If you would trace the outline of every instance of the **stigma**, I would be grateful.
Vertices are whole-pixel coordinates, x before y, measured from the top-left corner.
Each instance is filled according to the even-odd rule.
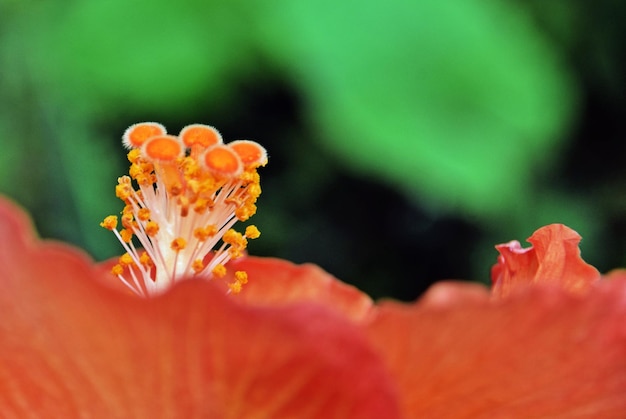
[[[134,293],[140,296],[149,296],[161,293],[182,279],[221,279],[227,276],[228,262],[244,255],[249,239],[259,238],[260,232],[254,225],[250,225],[241,233],[232,228],[239,221],[247,221],[256,211],[256,201],[261,193],[260,180],[257,169],[267,163],[267,154],[264,148],[255,142],[247,140],[233,141],[225,145],[219,132],[211,126],[195,124],[184,127],[177,136],[168,134],[161,124],[150,122],[133,124],[124,133],[122,143],[129,149],[128,158],[131,164],[128,175],[119,177],[115,195],[125,203],[120,217],[113,215],[106,217],[100,225],[113,232],[125,250],[112,270],[113,274]],[[227,284],[230,293],[238,293],[248,280],[246,272],[238,271],[227,277],[233,278]]]

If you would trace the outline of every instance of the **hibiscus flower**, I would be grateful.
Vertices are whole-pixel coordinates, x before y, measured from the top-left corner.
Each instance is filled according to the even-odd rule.
[[[208,281],[183,281],[162,295],[147,300],[106,286],[112,280],[82,252],[63,244],[36,240],[26,216],[9,201],[0,200],[0,313],[0,417],[7,418],[363,418],[399,417],[395,384],[380,358],[359,327],[332,309],[312,302],[261,307],[243,303]]]
[[[312,265],[295,265],[279,259],[249,257],[243,251],[248,238],[259,236],[256,229],[230,233],[234,219],[249,219],[259,192],[255,170],[267,159],[263,149],[252,141],[223,145],[210,127],[198,126],[170,137],[159,124],[133,125],[124,139],[140,151],[130,151],[132,182],[121,177],[116,191],[125,204],[120,232],[113,217],[105,219],[103,226],[117,234],[128,253],[113,264],[113,276],[80,251],[67,245],[37,239],[25,214],[11,202],[0,198],[0,416],[10,418],[363,418],[624,417],[626,406],[626,277],[621,271],[603,278],[580,258],[577,234],[563,225],[546,226],[531,236],[532,247],[523,250],[517,241],[498,246],[501,256],[493,270],[494,292],[478,284],[451,282],[438,283],[413,305],[386,300],[375,304],[369,297]],[[191,213],[195,221],[179,229],[181,221]],[[145,251],[134,248],[132,237],[139,240]],[[207,244],[221,240],[217,251]]]
[[[280,260],[248,258],[234,263],[238,268],[245,269],[254,279],[240,297],[249,304],[277,305],[311,300],[334,307],[363,328],[371,344],[383,359],[396,383],[403,417],[454,418],[540,418],[623,418],[626,410],[626,271],[615,271],[601,280],[597,270],[583,261],[578,248],[580,236],[565,226],[556,224],[540,228],[529,240],[534,246],[523,250],[517,241],[497,246],[501,254],[493,270],[493,292],[478,284],[447,281],[434,285],[414,305],[385,300],[376,305],[355,290],[349,290],[314,266],[296,266]]]

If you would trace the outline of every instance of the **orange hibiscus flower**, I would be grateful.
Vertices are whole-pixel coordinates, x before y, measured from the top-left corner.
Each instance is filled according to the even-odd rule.
[[[532,286],[503,298],[494,298],[480,285],[448,282],[435,285],[414,305],[387,301],[374,305],[368,297],[311,265],[298,266],[282,260],[246,257],[233,262],[234,269],[245,269],[252,279],[239,295],[228,295],[207,281],[184,281],[156,298],[143,299],[107,288],[101,269],[78,250],[59,243],[37,241],[32,235],[26,216],[10,202],[0,200],[0,313],[0,413],[7,418],[215,417],[384,418],[403,417],[584,417],[621,418],[626,406],[626,277],[616,273],[614,279],[597,281],[584,295],[573,295],[557,286]]]
[[[280,260],[249,258],[233,263],[239,269],[245,269],[254,280],[240,296],[246,303],[270,306],[310,301],[332,306],[361,327],[391,373],[399,390],[397,394],[403,417],[454,418],[534,417],[567,418],[623,418],[626,407],[626,273],[618,270],[601,280],[597,270],[581,260],[577,245],[580,238],[574,231],[562,225],[555,224],[541,228],[529,239],[534,247],[522,249],[517,242],[496,246],[502,254],[493,270],[493,294],[481,285],[457,282],[442,282],[431,287],[422,298],[413,304],[384,301],[376,305],[355,290],[346,288],[329,275],[312,266],[296,266]]]
[[[5,200],[0,200],[0,355],[0,416],[4,418],[359,418],[399,417],[395,384],[380,358],[361,329],[338,312],[323,305],[304,302],[298,304],[258,307],[246,304],[207,281],[184,281],[158,297],[144,299],[103,286],[102,270],[79,251],[64,244],[39,241],[33,237],[28,220],[20,210]]]
[[[116,234],[127,251],[111,268],[117,280],[79,251],[64,244],[36,240],[27,217],[9,201],[0,200],[0,416],[10,418],[363,418],[624,417],[626,406],[626,275],[619,271],[602,280],[596,270],[580,259],[577,234],[561,224],[544,227],[531,237],[532,248],[524,249],[516,242],[498,246],[501,255],[492,272],[493,294],[477,284],[450,282],[438,283],[413,305],[387,301],[376,304],[364,294],[312,265],[296,265],[277,259],[247,257],[243,251],[248,240],[260,235],[256,227],[239,234],[231,228],[236,220],[247,220],[255,211],[254,203],[260,192],[256,168],[266,162],[266,152],[254,142],[244,141],[224,145],[213,128],[194,124],[175,136],[167,135],[160,124],[146,123],[131,127],[123,138],[130,147],[131,177],[120,177],[116,193],[125,203],[119,231],[117,218],[109,216],[101,224]],[[136,249],[132,240],[139,241],[144,250]]]

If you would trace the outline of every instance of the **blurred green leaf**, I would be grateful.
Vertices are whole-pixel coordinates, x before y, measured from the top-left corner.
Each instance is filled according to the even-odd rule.
[[[58,2],[49,2],[32,6],[13,22],[17,40],[28,50],[29,65],[40,84],[62,96],[77,100],[100,111],[103,104],[111,108],[140,108],[144,111],[174,112],[183,108],[206,92],[217,100],[236,75],[246,71],[246,62],[250,56],[246,51],[247,36],[234,29],[238,22],[234,7],[227,2],[211,1],[184,4],[160,0],[140,0],[132,1],[112,0],[104,2],[75,2],[65,5]]]
[[[15,136],[15,130],[11,123],[4,116],[0,111],[0,136],[2,147],[2,153],[0,153],[0,190],[15,197],[23,187],[24,179],[23,174],[19,163],[24,160],[25,152],[23,145],[16,141],[7,140]]]
[[[63,124],[56,127],[54,131],[58,136],[52,139],[55,143],[57,160],[52,163],[64,181],[67,195],[65,202],[52,201],[56,208],[64,213],[58,220],[71,224],[64,230],[73,234],[72,241],[78,243],[98,259],[120,254],[119,244],[111,234],[99,225],[105,216],[119,213],[124,205],[115,195],[115,187],[118,177],[126,171],[126,167],[120,167],[118,156],[124,154],[123,149],[111,147],[111,142],[90,130],[84,122],[77,118],[73,120],[68,118]]]
[[[320,140],[347,163],[369,176],[382,177],[411,191],[418,191],[450,207],[459,207],[484,216],[522,210],[532,205],[529,193],[533,172],[540,169],[554,150],[574,107],[575,93],[554,52],[533,27],[530,19],[512,3],[458,0],[445,2],[430,1],[360,2],[322,0],[307,2],[284,0],[265,12],[269,23],[260,28],[267,47],[278,63],[292,71],[294,79],[304,90],[316,124],[320,127]]]

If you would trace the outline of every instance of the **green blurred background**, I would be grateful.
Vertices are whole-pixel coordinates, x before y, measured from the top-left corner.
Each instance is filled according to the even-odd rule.
[[[128,170],[120,138],[126,126],[139,121],[160,121],[174,134],[190,122],[216,125],[226,140],[255,139],[267,147],[271,163],[262,170],[263,193],[254,221],[264,234],[248,248],[252,254],[277,256],[297,262],[312,262],[374,295],[414,300],[431,282],[449,277],[487,282],[496,253],[492,245],[514,239],[522,241],[541,225],[552,222],[565,222],[583,235],[583,256],[603,271],[626,264],[625,113],[625,1],[514,1],[478,0],[420,1],[275,0],[167,1],[161,0],[57,1],[0,0],[0,191],[29,209],[42,236],[73,242],[100,260],[122,253],[113,236],[98,226],[102,218],[122,209],[114,194],[116,179]]]

